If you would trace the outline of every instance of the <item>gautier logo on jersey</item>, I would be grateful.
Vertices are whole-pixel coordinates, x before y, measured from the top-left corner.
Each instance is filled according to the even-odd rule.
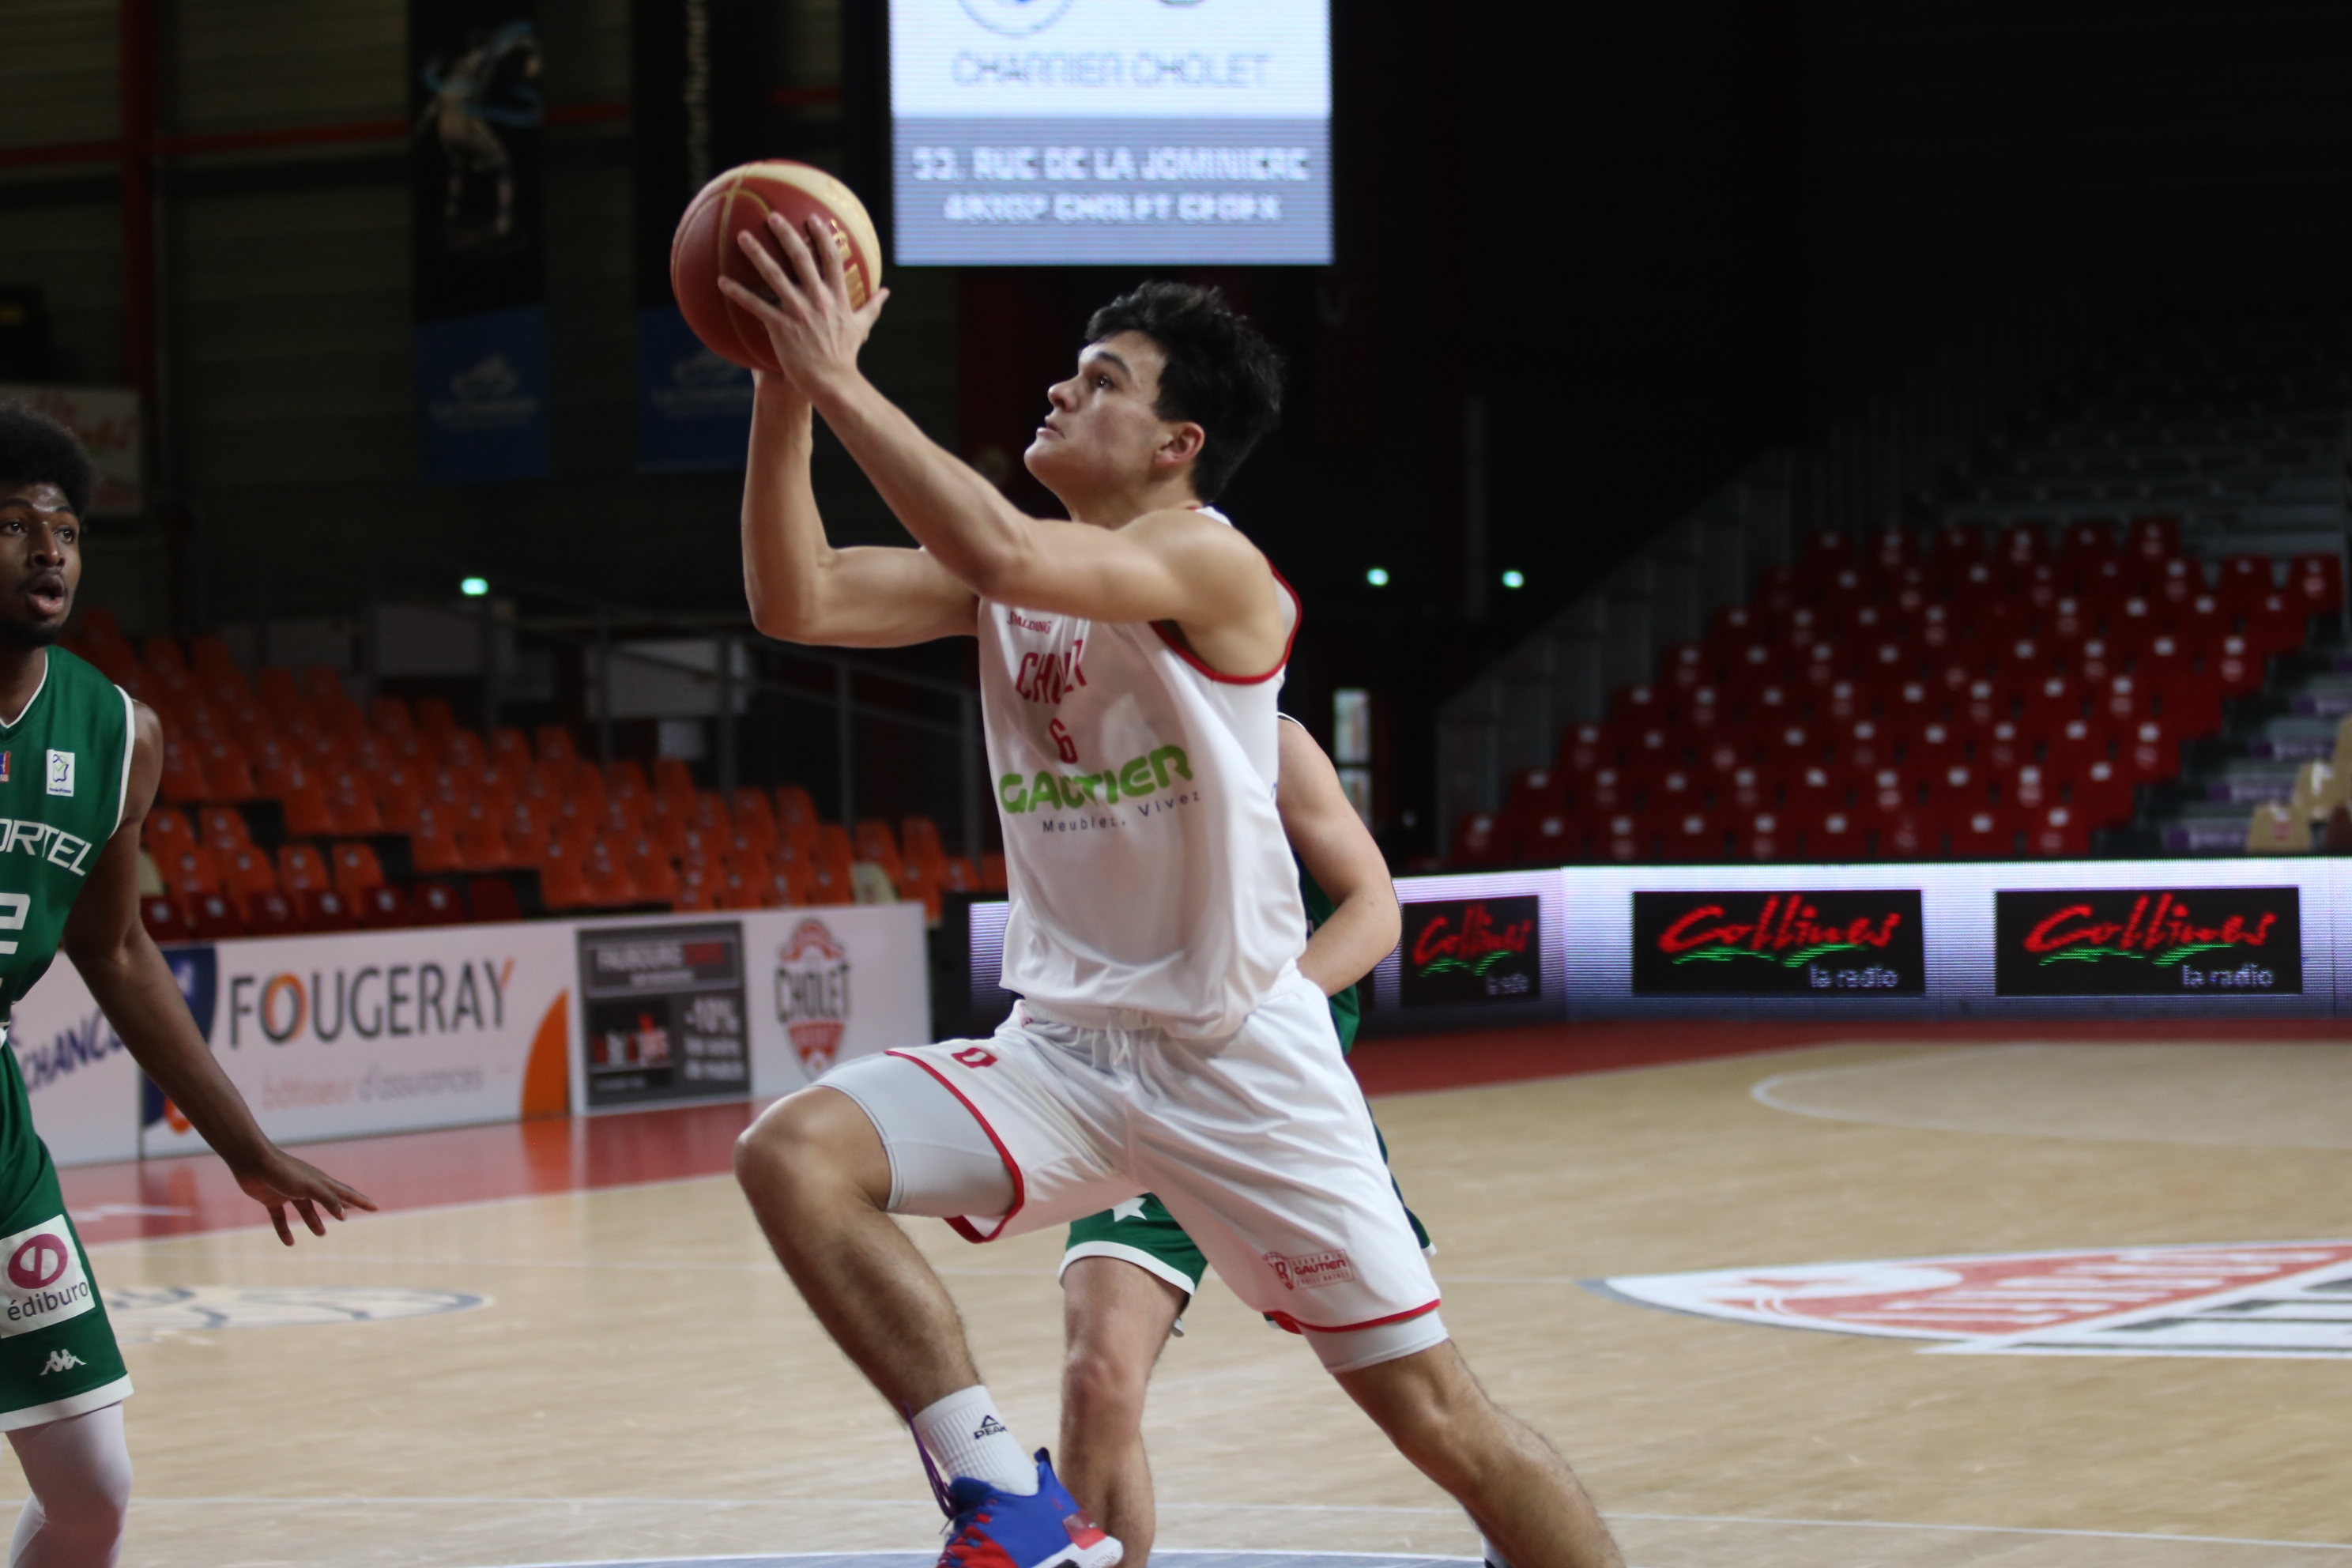
[[[1420,902],[1405,904],[1402,959],[1399,973],[1399,1005],[1408,1008],[1530,1000],[1541,994],[1541,921],[1539,898],[1529,896]]]
[[[1041,770],[1029,779],[1019,773],[1004,773],[999,783],[1000,802],[1009,814],[1020,815],[1045,809],[1080,810],[1093,805],[1115,805],[1129,799],[1140,800],[1168,788],[1172,779],[1191,780],[1193,776],[1184,749],[1171,743],[1134,757],[1116,768],[1090,774],[1059,774]]]
[[[39,1331],[92,1310],[94,1297],[63,1215],[0,1239],[0,1338]]]
[[[2000,995],[2076,996],[2199,994],[2300,994],[2303,989],[2298,889],[2273,887],[1997,891],[1995,989]]]
[[[1635,995],[1921,995],[1925,990],[1920,893],[1914,889],[1827,891],[1634,892],[1633,985]]]
[[[850,1012],[850,965],[846,950],[821,919],[802,920],[778,952],[775,982],[776,1011],[804,1071],[814,1079],[835,1064]]]

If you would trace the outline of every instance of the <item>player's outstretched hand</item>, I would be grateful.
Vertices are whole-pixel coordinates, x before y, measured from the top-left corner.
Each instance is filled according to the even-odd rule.
[[[764,297],[724,276],[719,286],[732,302],[760,319],[767,331],[773,353],[788,377],[810,397],[827,378],[854,372],[858,353],[890,292],[885,288],[855,310],[849,303],[845,277],[839,255],[814,216],[805,233],[780,214],[771,214],[767,224],[783,255],[781,261],[756,232],[742,232],[737,238],[772,297]]]
[[[327,1233],[319,1211],[322,1209],[340,1222],[346,1217],[346,1208],[374,1212],[379,1206],[360,1192],[272,1145],[254,1168],[235,1172],[240,1188],[249,1196],[268,1208],[280,1242],[291,1247],[296,1240],[286,1211],[290,1204],[314,1235],[322,1237]]]

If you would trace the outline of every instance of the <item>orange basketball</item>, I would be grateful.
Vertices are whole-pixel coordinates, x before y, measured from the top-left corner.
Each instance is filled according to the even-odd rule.
[[[862,307],[880,285],[881,263],[878,237],[866,208],[850,187],[824,171],[799,162],[779,160],[744,164],[714,177],[692,200],[676,229],[670,260],[673,292],[686,321],[706,345],[730,362],[761,371],[779,371],[764,329],[757,318],[733,304],[717,287],[721,277],[730,278],[756,293],[766,294],[767,287],[735,237],[754,230],[781,262],[782,254],[766,223],[771,213],[781,213],[802,228],[812,215],[822,218],[842,264],[850,304]]]

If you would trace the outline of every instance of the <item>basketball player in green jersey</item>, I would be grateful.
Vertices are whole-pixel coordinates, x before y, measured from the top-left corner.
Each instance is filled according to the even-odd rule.
[[[172,973],[139,918],[137,872],[140,830],[162,774],[163,736],[157,717],[58,643],[81,576],[80,519],[94,482],[90,463],[69,431],[22,405],[0,403],[0,1017],[6,1016],[63,948],[132,1057],[228,1164],[243,1191],[268,1208],[281,1241],[292,1246],[289,1205],[315,1235],[326,1234],[320,1215],[376,1206],[362,1194],[273,1145],[213,1058]],[[0,1050],[0,1423],[33,1489],[9,1547],[9,1568],[104,1568],[116,1561],[131,1476],[120,1405],[131,1387],[47,1150],[34,1130],[28,1095],[13,1049]]]
[[[1156,1531],[1156,1511],[1140,1425],[1150,1373],[1207,1268],[1204,1255],[1157,1197],[1148,1194],[1070,1226],[1061,1272],[1066,1317],[1060,1444],[1064,1481],[1106,1531],[1123,1543],[1125,1568],[1144,1568]],[[1328,757],[1296,720],[1280,725],[1277,799],[1284,829],[1297,859],[1311,933],[1299,970],[1326,992],[1342,1047],[1351,1047],[1361,1015],[1357,984],[1398,943],[1402,914],[1384,858],[1349,802]],[[1417,1241],[1427,1250],[1430,1237],[1408,1208]]]

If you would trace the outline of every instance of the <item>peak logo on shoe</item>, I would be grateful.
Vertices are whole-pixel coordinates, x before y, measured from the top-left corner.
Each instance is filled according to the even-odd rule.
[[[34,1331],[92,1310],[96,1300],[66,1219],[62,1215],[0,1240],[0,1339]]]
[[[991,1436],[1008,1433],[1009,1429],[992,1414],[983,1416],[982,1423],[971,1434],[973,1440],[978,1441]]]

